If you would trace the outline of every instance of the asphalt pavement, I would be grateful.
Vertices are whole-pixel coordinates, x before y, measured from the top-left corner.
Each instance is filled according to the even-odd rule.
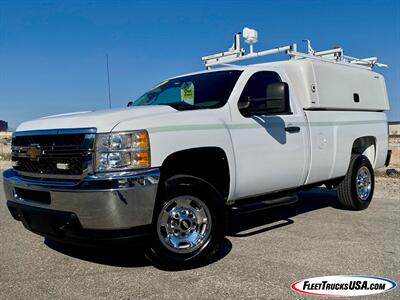
[[[388,185],[378,182],[375,196],[369,209],[359,212],[339,210],[335,192],[318,188],[302,194],[298,203],[244,216],[231,217],[229,232],[223,248],[214,262],[200,268],[177,272],[162,271],[150,265],[140,250],[114,250],[71,248],[44,239],[25,230],[21,223],[13,220],[6,207],[2,186],[0,190],[0,299],[159,299],[163,298],[186,299],[218,299],[229,298],[286,299],[313,298],[298,294],[290,289],[290,284],[301,279],[329,275],[371,275],[389,278],[399,283],[400,249],[399,181],[393,180]],[[369,299],[400,299],[400,288],[393,291],[375,296],[365,297]]]

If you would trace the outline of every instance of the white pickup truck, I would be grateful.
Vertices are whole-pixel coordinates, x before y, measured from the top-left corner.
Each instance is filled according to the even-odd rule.
[[[321,185],[337,189],[339,200],[344,209],[361,210],[369,207],[374,191],[374,169],[384,166],[389,161],[387,120],[385,112],[390,108],[383,76],[370,70],[375,66],[382,66],[375,58],[359,59],[345,56],[341,47],[316,53],[308,43],[308,53],[297,52],[297,44],[253,53],[254,33],[246,28],[246,39],[251,45],[248,55],[240,46],[240,34],[236,34],[234,46],[229,51],[202,57],[208,70],[163,80],[126,108],[91,112],[80,112],[46,117],[22,123],[14,133],[12,141],[12,169],[4,171],[4,186],[8,207],[13,217],[23,223],[26,228],[49,239],[70,243],[92,245],[145,245],[147,257],[155,264],[167,268],[188,268],[204,262],[216,253],[225,235],[227,209],[243,212],[294,202],[298,190]],[[290,60],[241,66],[228,63],[281,52],[288,53]]]

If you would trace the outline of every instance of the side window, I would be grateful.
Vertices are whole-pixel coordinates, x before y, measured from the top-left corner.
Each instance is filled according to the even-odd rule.
[[[262,71],[254,74],[250,77],[244,88],[240,98],[242,100],[246,99],[246,97],[250,97],[252,99],[257,99],[266,98],[266,88],[270,83],[281,82],[280,76],[277,73],[268,71]]]
[[[280,77],[276,72],[266,71],[262,71],[254,74],[250,77],[243,90],[239,100],[238,106],[241,113],[246,117],[253,115],[272,114],[285,114],[290,113],[287,84],[282,82]],[[284,99],[280,99],[282,88],[286,94]]]

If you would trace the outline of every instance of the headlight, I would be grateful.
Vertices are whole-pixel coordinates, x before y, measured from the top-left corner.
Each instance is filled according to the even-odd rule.
[[[133,169],[150,167],[150,146],[148,134],[146,130],[137,130],[139,131],[125,132],[119,132],[107,134],[97,134],[96,139],[96,171],[102,172],[107,171],[119,171],[129,169]]]

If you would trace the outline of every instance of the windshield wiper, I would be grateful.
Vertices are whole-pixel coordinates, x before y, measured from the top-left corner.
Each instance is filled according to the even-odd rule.
[[[162,105],[168,105],[174,108],[179,109],[192,109],[190,108],[198,109],[202,109],[206,107],[196,104],[190,104],[185,102],[179,101],[181,102],[176,102],[166,103]]]

